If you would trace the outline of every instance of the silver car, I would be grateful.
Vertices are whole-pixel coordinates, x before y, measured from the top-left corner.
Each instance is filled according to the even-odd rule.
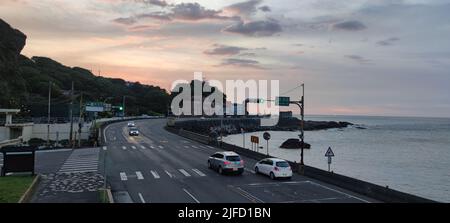
[[[223,174],[227,172],[231,172],[239,174],[239,175],[243,173],[244,169],[244,162],[241,158],[237,153],[233,152],[225,151],[227,152],[218,152],[209,157],[208,162],[208,168],[217,170],[220,174]]]

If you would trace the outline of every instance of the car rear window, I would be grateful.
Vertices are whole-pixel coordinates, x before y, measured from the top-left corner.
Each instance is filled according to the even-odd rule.
[[[239,156],[228,156],[225,158],[229,161],[240,161],[241,160]]]
[[[276,162],[276,166],[279,167],[289,167],[289,163],[282,161],[280,162]]]

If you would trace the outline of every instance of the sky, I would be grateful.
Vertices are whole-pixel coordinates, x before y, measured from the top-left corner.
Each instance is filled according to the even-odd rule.
[[[118,77],[131,81],[160,86],[169,90],[173,80],[192,80],[194,72],[202,72],[207,80],[268,80],[280,80],[280,94],[305,82],[305,113],[310,114],[344,115],[368,115],[450,117],[450,0],[357,0],[351,1],[319,0],[211,0],[196,1],[131,0],[0,0],[0,18],[25,33],[28,37],[26,46],[22,53],[27,56],[47,56],[68,66],[77,66],[91,69],[95,74],[110,77]],[[300,89],[286,94],[295,100],[300,96]],[[291,107],[294,112],[299,108]]]

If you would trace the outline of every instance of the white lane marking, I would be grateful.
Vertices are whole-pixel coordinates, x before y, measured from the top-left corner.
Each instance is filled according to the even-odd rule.
[[[164,147],[162,146],[157,146],[161,149],[164,149]]]
[[[125,172],[120,172],[120,177],[122,181],[127,181],[128,179]]]
[[[190,177],[191,176],[188,172],[183,169],[179,169],[180,172],[187,177]]]
[[[138,195],[142,203],[146,203],[141,193],[138,193]]]
[[[153,145],[149,146],[153,149],[155,149],[155,147]]]
[[[199,148],[197,146],[193,145],[191,146],[194,148]]]
[[[141,145],[140,147],[143,149],[146,149],[146,147]]]
[[[136,171],[136,175],[138,180],[143,180],[144,178],[141,172],[140,171]]]
[[[105,146],[103,146],[103,150],[106,151],[107,149],[107,147]]]
[[[122,146],[122,149],[124,150],[128,149],[124,146]]]
[[[214,147],[210,146],[206,146],[209,148],[214,149]]]
[[[183,188],[183,191],[189,195],[196,203],[200,203],[199,200],[197,200],[191,193],[190,194],[188,190],[187,192],[187,190]]]
[[[159,179],[160,177],[157,172],[152,170],[151,173],[155,179]]]
[[[173,178],[173,175],[169,172],[166,170],[165,169],[165,173],[171,178]]]
[[[135,150],[136,148],[137,150],[136,146],[131,146],[131,148]]]
[[[252,170],[247,168],[244,168],[244,170],[252,173],[255,174],[255,171]]]
[[[109,125],[105,127],[103,131],[105,143],[107,142],[106,131],[109,127],[111,125]]]
[[[199,170],[197,169],[192,169],[194,172],[203,177],[204,176],[206,176],[206,174],[205,174]]]
[[[333,191],[337,193],[339,193],[347,196],[361,201],[367,203],[371,203],[371,202],[355,196],[339,191],[323,185],[310,181],[308,181],[308,182],[317,186],[319,186],[326,189]]]

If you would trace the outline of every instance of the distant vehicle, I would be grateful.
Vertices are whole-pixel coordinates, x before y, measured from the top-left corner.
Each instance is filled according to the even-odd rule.
[[[208,162],[208,168],[217,170],[220,174],[223,174],[227,172],[231,172],[236,173],[240,175],[243,173],[244,169],[244,162],[238,154],[234,152],[224,151],[226,152],[218,152],[209,157]]]
[[[270,176],[271,179],[282,178],[286,178],[290,179],[292,176],[292,170],[288,162],[284,160],[280,159],[272,158],[268,158],[260,161],[255,164],[254,169],[256,174],[260,174],[258,173],[264,174]]]
[[[139,136],[139,130],[136,128],[131,128],[129,131],[129,135],[132,136]]]
[[[128,127],[135,127],[136,126],[134,122],[128,122]]]

